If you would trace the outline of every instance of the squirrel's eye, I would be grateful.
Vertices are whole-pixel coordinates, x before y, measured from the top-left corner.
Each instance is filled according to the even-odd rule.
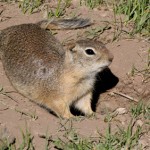
[[[91,55],[95,55],[95,52],[91,49],[87,49],[85,50],[86,54]]]

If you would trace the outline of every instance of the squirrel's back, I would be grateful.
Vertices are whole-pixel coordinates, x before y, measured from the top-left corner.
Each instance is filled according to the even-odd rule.
[[[1,36],[2,34],[1,44],[0,42],[0,47],[2,55],[2,61],[6,74],[9,78],[14,86],[20,89],[22,85],[29,86],[33,84],[40,84],[42,80],[42,82],[43,83],[46,89],[46,86],[51,86],[51,91],[56,84],[57,80],[57,79],[54,78],[54,73],[57,78],[57,74],[61,74],[60,73],[62,69],[62,64],[64,60],[65,54],[65,52],[61,44],[55,37],[50,34],[45,30],[40,28],[38,25],[32,24],[22,24],[24,25],[13,26],[2,31]],[[51,85],[46,85],[47,83],[51,83]],[[46,80],[44,84],[43,80]],[[47,81],[51,79],[51,82]]]

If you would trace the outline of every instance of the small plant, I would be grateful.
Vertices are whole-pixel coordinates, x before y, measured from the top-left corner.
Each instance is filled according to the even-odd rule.
[[[36,116],[36,111],[30,112],[32,113],[26,112],[25,112],[16,108],[15,107],[15,111],[21,113],[21,115],[24,115],[29,117],[33,119],[33,120],[37,120],[38,118],[37,114]]]
[[[150,48],[148,51],[148,61],[147,66],[150,67]]]
[[[62,135],[58,137],[53,137],[52,135],[48,136],[48,130],[46,131],[46,135],[41,135],[38,137],[45,139],[46,143],[45,146],[45,150],[48,150],[52,148],[62,150],[123,150],[121,149],[128,150],[137,149],[142,150],[143,146],[139,144],[139,140],[144,133],[145,133],[142,127],[144,126],[138,126],[137,122],[139,115],[143,114],[145,116],[150,116],[150,107],[146,106],[142,103],[140,103],[135,107],[131,108],[132,117],[127,124],[126,127],[119,126],[117,127],[119,128],[114,131],[112,131],[113,127],[112,128],[112,123],[113,119],[111,119],[110,115],[108,114],[109,116],[106,117],[110,118],[107,123],[107,127],[105,133],[106,134],[101,134],[99,130],[98,132],[97,130],[98,136],[94,137],[84,137],[79,134],[73,127],[73,123],[72,120],[68,120],[64,122],[63,120],[60,120],[60,127],[59,127],[57,132],[63,133],[62,134]],[[18,149],[22,150],[26,149],[30,150],[34,150],[33,139],[34,138],[26,127],[26,129],[24,133],[21,129],[22,137],[22,142],[19,146]],[[8,145],[9,150],[15,150],[16,148],[16,143],[11,144],[13,145]],[[146,119],[150,119],[150,118],[146,118]]]
[[[0,86],[0,95],[3,95],[7,97],[16,102],[18,102],[16,100],[12,98],[9,94],[13,92],[11,91],[9,92],[5,91],[3,87],[2,86],[1,84]]]
[[[122,148],[130,150],[134,148],[136,146],[137,146],[139,140],[142,134],[142,127],[139,126],[135,127],[136,122],[136,121],[133,120],[135,119],[131,119],[130,123],[128,124],[127,129],[121,128],[123,129],[119,128],[118,134],[117,132],[118,139],[116,140],[119,140],[118,145],[120,148],[120,149]],[[135,131],[134,129],[135,128]]]
[[[1,2],[9,2],[7,3],[12,2],[17,2],[19,0],[1,0]]]
[[[53,9],[50,7],[48,6],[50,5],[46,5],[47,17],[48,18],[54,17],[59,18],[59,17],[64,15],[65,13],[65,9],[70,6],[71,2],[71,0],[63,0],[65,1],[61,0],[58,0],[57,3],[56,7]]]
[[[132,107],[131,109],[131,113],[134,118],[136,118],[142,114],[144,110],[144,104],[141,102],[140,101],[137,105]]]
[[[69,7],[71,5],[71,1],[73,0],[64,0],[65,4],[65,7]]]
[[[136,118],[142,115],[145,119],[149,119],[150,121],[150,105],[145,105],[141,102],[139,102],[136,106],[132,106],[131,109],[131,115],[135,118]]]
[[[24,14],[28,11],[30,12],[28,13],[33,13],[34,10],[40,6],[43,2],[43,0],[22,0],[19,2],[19,6]]]
[[[80,5],[84,4],[92,9],[98,6],[99,6],[99,5],[104,3],[104,0],[80,0]]]
[[[21,144],[17,146],[16,141],[17,140],[13,137],[14,138],[10,138],[10,135],[6,136],[7,134],[5,133],[4,135],[0,135],[0,150],[26,150],[24,149],[29,150],[35,150],[33,143],[33,138],[34,138],[29,131],[27,127],[26,126],[25,132],[21,130],[22,137],[21,142]]]
[[[63,150],[61,149],[70,150],[88,150],[92,149],[97,150],[120,150],[123,148],[131,150],[132,149],[137,145],[138,145],[138,141],[142,134],[142,128],[139,126],[135,127],[135,123],[132,119],[128,124],[127,128],[124,128],[118,127],[118,130],[114,133],[110,130],[112,129],[111,125],[111,122],[108,122],[108,126],[106,130],[106,132],[103,136],[100,132],[98,137],[89,137],[87,138],[83,137],[77,133],[74,129],[68,130],[66,130],[66,131],[62,138],[57,138],[55,139],[51,138],[51,141],[56,149],[58,149]],[[134,131],[133,129],[134,127]]]
[[[135,33],[142,33],[144,35],[150,35],[150,5],[149,0],[142,0],[144,1],[136,0],[122,0],[115,4],[116,8],[115,6],[115,12],[125,14],[126,16],[125,22],[126,20],[126,22],[133,21],[134,23],[133,32],[132,30],[133,35]]]
[[[90,30],[85,31],[86,37],[90,39],[94,39],[99,37],[102,33],[104,33],[105,30],[107,30],[111,29],[111,26],[109,25],[104,25],[106,26],[102,26],[90,29]]]
[[[143,77],[143,81],[142,79],[143,83],[148,83],[150,80],[150,48],[148,51],[147,59],[147,63],[146,63],[144,68],[140,70],[138,69],[133,65],[130,72],[129,71],[129,75],[133,76],[136,75],[142,75]]]
[[[35,149],[33,145],[33,138],[34,138],[31,134],[27,128],[26,126],[26,129],[25,134],[21,129],[22,137],[22,143],[19,148],[21,150],[27,149],[28,150],[34,150]]]
[[[53,16],[57,18],[63,15],[64,15],[65,11],[65,7],[62,8],[61,5],[62,0],[58,0],[56,8],[53,10],[50,8],[50,10],[48,6],[47,9],[48,14],[47,12],[48,15],[48,18],[54,17]]]

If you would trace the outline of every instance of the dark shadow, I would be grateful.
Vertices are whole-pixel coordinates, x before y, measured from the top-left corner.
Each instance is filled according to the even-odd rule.
[[[96,82],[95,83],[92,97],[92,101],[91,106],[93,111],[95,112],[96,110],[96,106],[101,93],[103,93],[117,85],[118,81],[119,83],[119,78],[114,75],[109,68],[107,68],[105,69],[101,72],[97,74],[96,78]]]
[[[94,88],[92,97],[92,101],[91,106],[93,111],[95,112],[96,110],[96,106],[101,93],[103,93],[112,88],[115,86],[116,86],[116,85],[119,81],[118,77],[117,77],[113,74],[109,68],[104,69],[102,72],[101,72],[97,74],[96,79],[96,83],[95,81]],[[85,115],[82,112],[73,107],[73,104],[70,108],[70,110],[72,114],[77,116],[81,115]]]
[[[84,116],[84,112],[83,114],[81,111],[74,107],[74,105],[73,103],[70,107],[70,112],[75,116]]]

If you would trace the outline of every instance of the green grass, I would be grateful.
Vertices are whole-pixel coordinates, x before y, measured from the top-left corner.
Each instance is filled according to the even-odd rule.
[[[104,3],[106,1],[104,0],[80,0],[80,5],[85,5],[91,8],[92,9]]]
[[[99,38],[100,35],[106,31],[104,30],[108,30],[112,27],[108,24],[104,26],[100,26],[95,28],[87,29],[89,30],[85,31],[85,36],[90,39],[94,39]]]
[[[137,33],[142,33],[144,35],[150,35],[150,5],[150,1],[148,0],[122,0],[118,2],[115,5],[115,12],[118,13],[125,14],[126,16],[126,20],[125,18],[126,23],[133,21],[134,22],[134,26],[133,29],[132,34]]]
[[[27,128],[26,126],[25,134],[21,129],[22,137],[22,142],[19,147],[20,150],[24,150],[25,149],[30,150],[34,150],[35,149],[33,143],[33,138],[34,138],[31,134]]]
[[[128,123],[124,126],[119,126],[118,124],[118,128],[114,131],[112,131],[113,127],[113,121],[116,119],[108,119],[107,125],[106,127],[105,134],[101,134],[100,131],[97,131],[98,135],[97,137],[85,137],[80,135],[73,127],[73,121],[68,119],[65,123],[61,123],[61,119],[60,122],[60,126],[62,126],[58,129],[58,133],[62,133],[64,134],[58,137],[53,137],[52,135],[48,135],[48,131],[47,129],[46,135],[43,135],[38,138],[44,138],[46,145],[45,143],[45,149],[43,144],[43,149],[48,150],[52,148],[58,149],[61,150],[123,150],[121,149],[130,150],[135,149],[142,150],[143,146],[139,144],[139,139],[148,131],[145,131],[145,124],[146,124],[150,123],[150,107],[146,105],[145,105],[141,102],[140,102],[136,105],[131,107],[130,111],[129,112],[132,118],[128,118]],[[15,143],[9,145],[6,141],[9,150],[17,150],[15,149],[22,150],[26,149],[30,150],[34,150],[34,143],[33,145],[34,138],[31,134],[27,128],[26,129],[24,133],[21,129],[22,139],[22,140],[21,144],[17,147]],[[143,125],[141,126],[137,124],[137,122],[140,118],[143,122]]]
[[[114,15],[118,14],[124,14],[125,16],[125,24],[132,24],[133,28],[133,30],[129,33],[132,35],[139,33],[142,35],[150,36],[150,1],[148,0],[120,0],[122,1],[114,0],[107,1],[105,0],[80,0],[80,5],[84,5],[92,9],[101,5],[109,3],[114,9]],[[64,15],[66,11],[66,8],[70,6],[73,0],[58,0],[55,8],[51,8],[51,6],[47,4],[46,3],[47,18],[56,17],[60,17]],[[32,13],[35,11],[34,10],[38,9],[41,5],[45,3],[45,1],[43,0],[21,0],[23,1],[19,1],[19,6],[21,9],[23,13],[30,12],[28,13]],[[17,0],[3,0],[1,1],[8,2],[15,1]]]
[[[94,8],[103,4],[111,3],[109,4],[112,5],[114,9],[114,16],[116,16],[118,14],[124,14],[125,16],[125,20],[122,22],[125,22],[125,24],[133,24],[133,28],[131,32],[130,31],[130,35],[135,35],[133,34],[139,33],[143,36],[150,36],[150,1],[148,0],[120,0],[122,1],[114,0],[107,1],[105,0],[80,0],[80,4],[83,5],[85,5],[93,9]],[[120,32],[119,31],[119,35],[115,35],[115,39],[116,38],[122,33]],[[115,20],[115,17],[114,18]]]
[[[23,13],[24,13],[28,12],[32,14],[36,8],[37,10],[43,3],[46,8],[47,14],[47,18],[55,17],[58,18],[64,15],[65,13],[65,9],[70,6],[71,2],[71,0],[58,0],[57,3],[56,7],[54,8],[52,8],[49,4],[51,3],[48,3],[44,4],[44,0],[23,0],[19,2],[19,6],[21,9]]]
[[[1,0],[0,2],[9,2],[7,3],[12,2],[17,2],[17,0]]]
[[[112,123],[113,125],[112,119],[109,119],[107,125],[106,130],[104,135],[101,134],[98,130],[99,136],[95,137],[89,137],[85,138],[75,131],[75,129],[71,128],[63,129],[66,130],[63,136],[55,139],[51,139],[51,141],[56,149],[58,149],[63,150],[61,149],[70,150],[92,150],[90,149],[97,150],[119,150],[123,149],[123,148],[127,150],[131,150],[137,147],[142,149],[142,145],[138,145],[140,144],[138,143],[140,138],[143,134],[143,130],[142,126],[137,125],[137,119],[141,114],[145,115],[147,111],[148,107],[141,103],[138,103],[136,106],[132,107],[130,113],[132,114],[132,118],[130,118],[128,124],[127,122],[126,127],[118,126],[118,130],[114,132],[112,132]]]
[[[150,82],[150,49],[146,51],[148,52],[147,58],[147,62],[143,68],[141,69],[137,69],[137,67],[133,65],[131,69],[131,72],[129,72],[129,75],[133,76],[137,75],[141,75],[143,78],[143,83],[147,83]]]
[[[58,0],[57,5],[55,9],[53,9],[49,7],[47,7],[47,17],[49,18],[54,17],[59,18],[59,17],[64,15],[65,14],[65,10],[66,6],[61,7],[62,0]]]
[[[1,84],[0,87],[0,95],[6,96],[7,97],[16,102],[16,100],[12,98],[9,94],[14,92],[12,91],[8,92],[4,90],[3,86]]]
[[[27,127],[26,127],[25,131],[21,130],[22,140],[21,138],[21,143],[17,145],[19,145],[20,146],[16,146],[16,138],[11,144],[10,141],[6,138],[1,138],[0,136],[0,150],[35,150],[33,142],[34,137],[33,137]]]
[[[43,2],[43,0],[23,0],[19,2],[19,6],[24,14],[25,13],[28,11],[29,13],[33,13],[34,10],[40,6]]]
[[[73,0],[58,0],[57,3],[56,7],[54,8],[49,7],[49,5],[47,5],[47,11],[46,9],[47,13],[47,18],[55,17],[58,18],[64,15],[66,11],[64,10],[71,5],[71,1]]]
[[[131,114],[133,117],[134,118],[138,118],[140,116],[142,118],[148,119],[150,122],[150,103],[149,105],[145,105],[140,101],[136,106],[132,106],[131,110]]]

